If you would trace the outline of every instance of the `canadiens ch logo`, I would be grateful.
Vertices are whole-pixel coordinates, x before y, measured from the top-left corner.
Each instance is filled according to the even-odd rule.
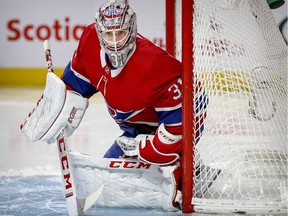
[[[113,108],[108,105],[107,105],[109,113],[117,123],[121,123],[126,120],[130,118],[135,112],[135,111],[124,112]]]

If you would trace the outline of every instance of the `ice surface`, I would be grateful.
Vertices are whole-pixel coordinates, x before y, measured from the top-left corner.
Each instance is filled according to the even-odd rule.
[[[67,215],[66,204],[63,196],[60,177],[56,176],[20,176],[18,177],[0,177],[0,215],[30,216],[33,215],[49,215],[53,216],[62,215]],[[160,209],[131,209],[107,208],[91,207],[84,215],[101,215],[105,216],[126,215],[137,215],[156,215],[154,216],[161,215],[174,216],[181,215],[180,211],[177,213],[172,212],[170,213],[164,212]]]

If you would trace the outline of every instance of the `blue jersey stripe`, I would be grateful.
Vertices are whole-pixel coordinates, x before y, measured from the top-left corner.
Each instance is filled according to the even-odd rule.
[[[158,118],[159,122],[159,126],[162,122],[163,123],[167,125],[173,124],[177,124],[182,122],[182,110],[180,106],[178,109],[174,109],[169,111],[156,111],[157,113]]]
[[[64,82],[72,88],[79,93],[84,97],[88,97],[98,92],[98,90],[90,83],[86,81],[75,75],[74,71],[71,68],[71,62],[69,62],[64,71],[63,76],[62,78]]]

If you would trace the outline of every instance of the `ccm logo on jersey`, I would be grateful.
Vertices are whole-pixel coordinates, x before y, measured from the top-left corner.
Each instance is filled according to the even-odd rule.
[[[68,120],[71,124],[77,112],[77,109],[74,107],[73,107],[70,113]]]
[[[110,160],[109,163],[109,169],[149,169],[151,166],[151,164],[147,164],[139,161],[132,161],[116,160]]]

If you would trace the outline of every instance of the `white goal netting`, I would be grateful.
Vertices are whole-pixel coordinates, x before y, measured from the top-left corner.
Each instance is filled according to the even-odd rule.
[[[287,211],[287,53],[287,47],[277,26],[266,0],[194,0],[194,7],[193,38],[194,44],[194,80],[199,79],[207,95],[208,108],[200,107],[202,103],[195,103],[195,110],[204,109],[207,113],[200,141],[196,144],[194,162],[195,167],[194,178],[194,184],[192,201],[196,211],[227,212],[258,212],[282,213]],[[181,60],[181,1],[176,1],[176,57]],[[195,121],[195,125],[201,124]]]

